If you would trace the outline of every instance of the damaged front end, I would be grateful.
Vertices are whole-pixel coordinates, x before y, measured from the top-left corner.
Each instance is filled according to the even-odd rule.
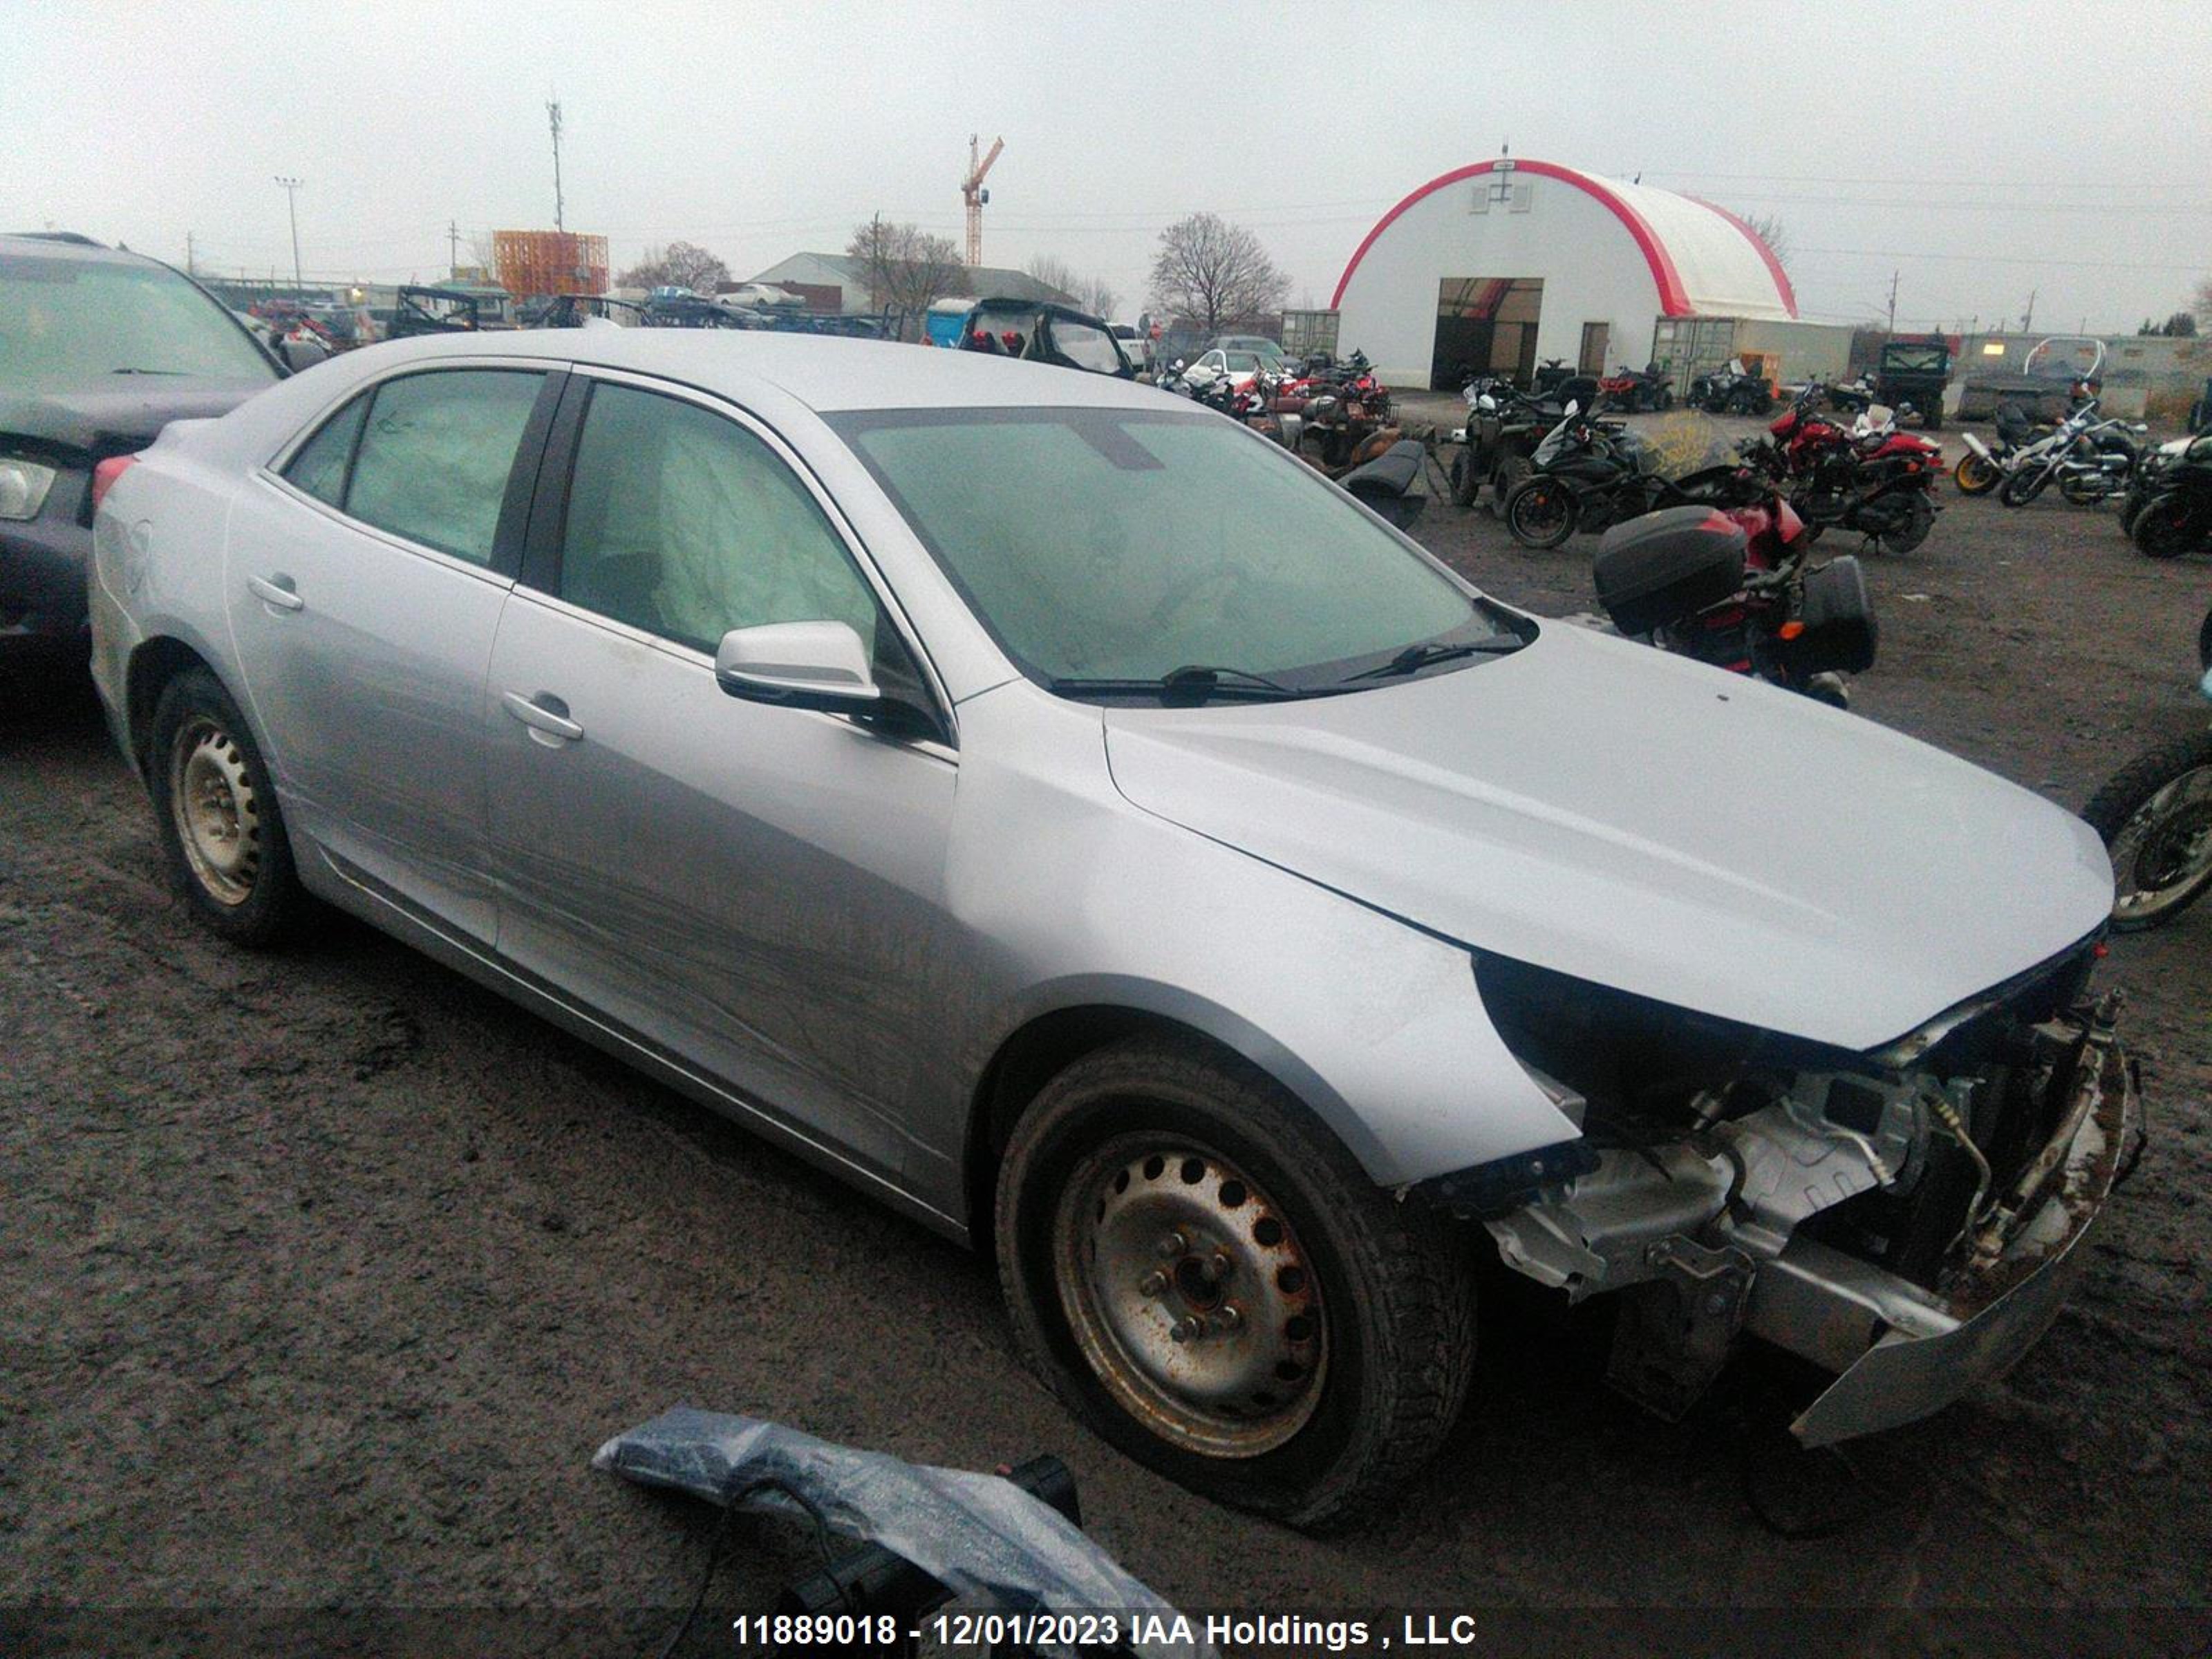
[[[1583,1140],[1427,1184],[1431,1198],[1486,1224],[1509,1266],[1577,1299],[1607,1291],[1624,1296],[1608,1380],[1668,1418],[1694,1404],[1747,1332],[1842,1374],[1792,1426],[1802,1442],[1816,1446],[1926,1417],[2011,1365],[2048,1327],[2079,1270],[2079,1246],[2141,1141],[2140,1103],[2134,1066],[2115,1034],[2119,994],[2089,999],[2094,939],[1872,1054],[1850,1054],[1711,1018],[1493,956],[1477,960],[1483,999],[1510,1048],[1583,1126]]]

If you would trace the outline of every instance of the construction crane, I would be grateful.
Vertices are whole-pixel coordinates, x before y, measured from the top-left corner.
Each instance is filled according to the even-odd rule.
[[[1005,148],[1002,137],[995,138],[990,150],[978,160],[979,135],[971,134],[969,170],[961,186],[966,210],[966,239],[965,262],[970,267],[980,265],[981,255],[981,210],[989,198],[988,190],[983,188],[983,179]]]

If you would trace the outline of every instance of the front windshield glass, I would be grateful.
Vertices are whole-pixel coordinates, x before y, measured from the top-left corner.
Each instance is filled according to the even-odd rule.
[[[133,373],[274,381],[276,371],[218,306],[185,279],[158,265],[8,252],[0,256],[0,386],[77,385],[105,374]]]
[[[1502,620],[1328,483],[1275,447],[1217,416],[1196,411],[1028,408],[855,412],[830,417],[1008,654],[1031,677],[1080,693],[1077,682],[1149,682],[1194,665],[1265,677],[1298,691],[1340,689],[1347,678],[1425,641],[1496,635]]]

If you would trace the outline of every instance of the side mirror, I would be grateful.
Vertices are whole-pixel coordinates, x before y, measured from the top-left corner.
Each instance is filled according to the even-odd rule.
[[[847,623],[825,620],[758,625],[731,630],[720,641],[714,662],[717,682],[727,695],[748,700],[833,712],[856,713],[869,710],[881,702],[866,650],[856,631]]]

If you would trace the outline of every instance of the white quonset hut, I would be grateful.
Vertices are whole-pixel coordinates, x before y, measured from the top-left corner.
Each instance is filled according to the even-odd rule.
[[[1791,323],[1798,313],[1789,279],[1766,244],[1740,218],[1701,200],[1540,161],[1501,157],[1449,172],[1417,188],[1382,216],[1352,253],[1334,292],[1340,350],[1363,350],[1390,385],[1455,387],[1463,366],[1525,380],[1540,361],[1558,358],[1588,374],[1672,358],[1679,370],[1697,353],[1696,321]]]

